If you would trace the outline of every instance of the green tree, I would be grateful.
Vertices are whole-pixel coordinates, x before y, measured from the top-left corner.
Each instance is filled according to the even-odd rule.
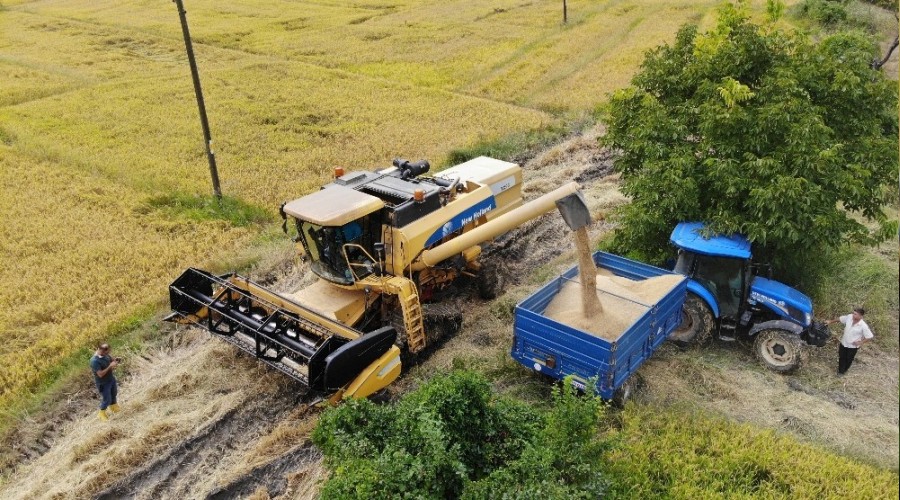
[[[872,244],[896,235],[897,225],[881,208],[896,196],[898,173],[897,93],[894,85],[869,66],[876,49],[872,41],[859,33],[838,33],[813,44],[808,38],[751,23],[743,3],[722,6],[716,28],[701,34],[694,25],[683,26],[674,43],[649,51],[631,86],[614,94],[607,109],[607,134],[600,141],[619,153],[615,167],[622,175],[622,190],[633,200],[616,214],[620,224],[612,249],[657,263],[672,255],[666,240],[677,221],[702,220],[715,232],[745,234],[756,245],[755,254],[782,267],[795,269],[819,251],[848,242]],[[872,230],[864,222],[874,222]]]

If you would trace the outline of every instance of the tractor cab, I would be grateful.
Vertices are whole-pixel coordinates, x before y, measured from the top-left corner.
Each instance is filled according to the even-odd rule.
[[[292,218],[297,230],[296,242],[302,247],[302,253],[311,261],[311,270],[321,278],[339,285],[350,285],[376,271],[379,262],[376,251],[376,243],[381,241],[383,201],[376,197],[344,186],[330,185],[324,189],[285,204],[282,208],[283,216]]]
[[[684,275],[691,279],[691,291],[706,299],[716,318],[737,319],[747,296],[751,277],[750,266],[751,251],[749,241],[741,235],[722,236],[718,235],[707,237],[702,236],[703,225],[699,223],[680,223],[673,232],[670,240],[679,249],[674,271]]]
[[[743,235],[721,235],[709,234],[703,223],[688,222],[678,224],[669,239],[678,249],[678,257],[673,270],[688,277],[688,291],[681,324],[671,336],[672,340],[682,345],[702,344],[714,330],[722,340],[734,340],[738,334],[753,337],[758,355],[770,369],[784,372],[794,370],[799,365],[799,341],[821,347],[830,335],[821,323],[813,324],[812,301],[806,295],[784,284],[757,274],[759,266],[751,264],[751,244]]]

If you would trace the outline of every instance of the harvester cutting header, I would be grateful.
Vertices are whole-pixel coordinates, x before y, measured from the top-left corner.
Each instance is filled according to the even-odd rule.
[[[333,398],[364,397],[390,384],[401,373],[400,352],[415,354],[461,326],[461,313],[440,306],[441,292],[462,276],[476,276],[483,271],[479,259],[481,244],[558,207],[569,227],[575,230],[590,224],[590,216],[578,186],[574,181],[523,205],[521,194],[522,174],[519,165],[481,156],[427,178],[428,161],[394,160],[392,167],[373,171],[346,172],[337,167],[334,180],[321,190],[281,205],[284,231],[290,234],[319,280],[304,289],[279,295],[235,274],[218,277],[195,269],[186,270],[169,288],[174,320],[197,324],[320,392],[335,393]]]

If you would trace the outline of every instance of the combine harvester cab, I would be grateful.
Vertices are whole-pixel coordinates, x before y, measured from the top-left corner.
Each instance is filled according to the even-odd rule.
[[[394,344],[397,334],[393,327],[387,326],[368,333],[364,333],[321,315],[270,291],[244,277],[233,274],[217,276],[191,267],[170,285],[170,300],[173,312],[167,319],[199,326],[316,391],[326,394],[334,393],[333,400],[345,397],[365,397],[387,386],[400,375],[400,349]]]

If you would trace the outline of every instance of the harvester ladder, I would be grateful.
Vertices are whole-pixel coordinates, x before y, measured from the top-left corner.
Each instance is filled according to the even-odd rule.
[[[422,307],[414,283],[410,280],[395,276],[388,281],[398,297],[402,310],[407,339],[407,348],[412,353],[416,353],[422,350],[426,345]]]

